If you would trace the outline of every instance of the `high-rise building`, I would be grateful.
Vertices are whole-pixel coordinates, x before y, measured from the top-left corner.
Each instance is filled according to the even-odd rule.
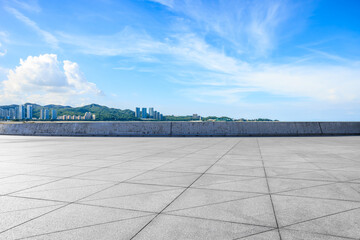
[[[157,112],[156,117],[157,120],[161,120],[160,117],[160,112]]]
[[[8,115],[9,119],[13,120],[14,119],[16,118],[16,108],[12,108],[10,109],[9,110],[9,114]]]
[[[163,120],[163,114],[160,114],[159,120]]]
[[[25,109],[24,105],[19,105],[18,108],[18,114],[17,118],[21,120],[24,119],[25,119]]]
[[[154,108],[152,107],[150,108],[149,109],[149,116],[150,118],[154,118]]]
[[[94,114],[92,114],[92,116],[91,120],[96,120],[96,115]]]
[[[51,120],[57,120],[57,111],[53,109],[52,111],[51,109]]]
[[[147,118],[147,108],[142,108],[142,118]]]
[[[40,112],[40,119],[43,120],[44,118],[44,109],[41,109]]]
[[[8,115],[7,109],[4,109],[0,108],[0,118],[2,119],[6,119]]]
[[[157,113],[159,112],[155,111],[154,112],[154,119],[157,119]]]
[[[84,119],[87,120],[91,120],[92,115],[91,112],[86,112],[84,116]]]
[[[136,107],[135,116],[135,117],[140,118],[141,118],[141,111],[139,107]]]
[[[27,105],[27,113],[26,118],[28,119],[32,119],[33,117],[33,106],[31,105]]]
[[[46,109],[44,111],[44,120],[49,120],[49,111],[50,110]]]

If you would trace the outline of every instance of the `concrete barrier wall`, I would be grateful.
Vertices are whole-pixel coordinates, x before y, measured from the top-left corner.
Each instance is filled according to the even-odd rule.
[[[42,123],[0,123],[0,135],[27,135],[50,136],[300,136],[343,135],[360,135],[360,122],[72,122]]]

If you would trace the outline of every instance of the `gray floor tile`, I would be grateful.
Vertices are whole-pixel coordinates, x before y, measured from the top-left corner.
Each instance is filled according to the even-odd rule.
[[[71,204],[48,214],[11,229],[1,234],[0,235],[1,238],[14,238],[12,239],[20,238],[59,231],[88,226],[92,225],[133,218],[148,215],[142,212],[107,208],[100,207]]]
[[[215,221],[208,220],[174,216],[160,215],[133,239],[157,239],[161,240],[176,239],[201,240],[214,239],[224,240],[229,239],[233,239],[259,232],[267,230],[267,228],[256,226],[232,223]]]
[[[281,239],[358,239],[360,208],[360,136],[338,137],[194,138],[123,138],[0,136],[0,239],[29,238],[34,239],[129,239],[134,235],[140,239],[279,239],[277,222],[280,226]]]
[[[297,230],[313,232],[315,233],[343,237],[347,237],[357,239],[359,239],[360,227],[360,208],[355,210],[347,211],[340,213],[306,222],[294,225],[289,227],[289,229],[293,229]]]
[[[320,234],[316,233],[312,233],[301,231],[294,230],[282,229],[281,231],[280,229],[281,235],[283,240],[345,240],[345,239],[349,240],[349,238],[346,238],[328,235]]]
[[[48,240],[63,240],[67,239],[86,240],[92,239],[101,240],[127,240],[137,233],[137,231],[147,224],[155,215],[151,215],[147,216],[138,217],[126,220],[115,221],[106,223],[97,224],[76,228],[64,230],[46,234],[38,235],[34,235],[25,239]]]
[[[299,197],[291,196],[287,196],[273,195],[272,198],[274,205],[278,221],[280,227],[321,217],[355,208],[360,207],[360,203],[354,202],[333,200],[321,199]]]
[[[65,179],[63,180],[47,184],[22,191],[13,194],[11,194],[15,196],[35,198],[50,200],[71,202],[82,198],[113,185],[112,183],[107,183],[102,181],[98,181],[77,179]]]
[[[239,239],[250,240],[279,240],[281,239],[279,233],[280,232],[276,229],[277,230],[272,230],[264,232],[241,238]]]
[[[272,193],[283,192],[285,191],[287,195],[290,191],[292,191],[297,189],[301,189],[305,188],[306,189],[311,187],[324,185],[331,184],[333,183],[331,183],[323,181],[316,181],[306,180],[296,179],[276,178],[269,178],[268,181],[270,190]]]
[[[259,196],[259,194],[238,192],[222,191],[206,189],[192,189],[188,189],[168,207],[165,211],[166,212],[192,208],[220,203],[237,200],[254,197],[255,196]]]
[[[276,227],[276,224],[269,196],[260,196],[258,197],[228,202],[203,206],[194,208],[175,211],[172,211],[171,214],[184,216],[197,217],[208,219],[211,219],[223,221],[228,221],[240,223],[254,224],[263,226],[272,227]]]
[[[357,190],[356,192],[356,188],[357,186],[359,190],[360,192],[360,187],[356,184],[340,183],[333,183],[329,184],[320,186],[316,186],[304,189],[289,191],[283,194],[289,195],[300,196],[322,198],[332,199],[345,200],[358,201],[360,204],[360,194]]]

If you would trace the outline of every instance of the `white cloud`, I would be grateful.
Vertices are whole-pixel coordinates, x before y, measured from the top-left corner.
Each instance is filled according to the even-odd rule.
[[[174,5],[174,0],[150,0],[150,1],[158,3],[167,7],[172,8]]]
[[[0,102],[5,103],[18,102],[16,103],[33,102],[47,104],[49,103],[78,104],[102,93],[101,92],[94,83],[88,82],[80,71],[78,64],[67,60],[60,62],[55,54],[46,54],[38,56],[29,56],[26,60],[20,59],[20,65],[13,69],[9,70],[6,80],[0,83]]]
[[[7,49],[1,50],[2,45],[0,41],[0,57],[5,56],[7,52]]]
[[[17,6],[25,10],[30,12],[34,12],[38,13],[41,12],[41,9],[39,5],[37,0],[28,0],[27,2],[23,1],[16,0],[12,0],[13,3]]]
[[[233,0],[221,1],[193,0],[179,0],[175,1],[157,0],[150,0],[161,4],[167,6],[169,10],[179,15],[178,21],[174,25],[175,31],[187,29],[189,31],[197,31],[206,34],[216,35],[227,43],[232,43],[237,49],[237,51],[248,55],[261,57],[267,54],[276,47],[278,39],[282,36],[286,37],[295,30],[290,30],[283,31],[283,23],[287,20],[291,19],[294,27],[298,27],[298,22],[304,21],[303,16],[295,21],[294,18],[300,15],[301,10],[293,11],[295,3],[281,0],[273,0],[258,2],[244,0],[244,1]],[[186,21],[182,20],[185,16]]]
[[[87,54],[99,55],[104,56],[132,56],[141,57],[149,53],[161,53],[164,44],[158,41],[156,41],[145,32],[137,31],[130,27],[126,27],[121,31],[112,35],[95,36],[91,36],[71,35],[63,33],[58,33],[59,38],[61,42],[78,47],[78,51]]]
[[[12,14],[19,20],[31,28],[36,32],[42,37],[43,37],[44,41],[48,43],[51,47],[56,48],[54,49],[58,48],[58,41],[56,37],[52,34],[49,32],[42,29],[38,26],[36,22],[33,21],[21,13],[17,10],[13,8],[9,7],[5,7],[5,8],[8,12]]]

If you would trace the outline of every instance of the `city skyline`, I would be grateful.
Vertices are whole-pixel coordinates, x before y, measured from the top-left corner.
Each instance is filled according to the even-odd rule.
[[[356,0],[343,2],[334,0],[300,1],[270,0],[260,4],[249,1],[126,0],[122,1],[68,1],[56,2],[30,0],[24,1],[0,0],[0,106],[12,103],[35,102],[45,105],[52,103],[65,105],[80,106],[96,102],[102,105],[123,109],[134,109],[138,106],[155,106],[165,114],[186,115],[196,113],[202,116],[228,116],[234,118],[261,118],[280,119],[284,121],[328,121],[345,120],[355,121],[360,118],[360,61],[358,57],[360,50],[360,17],[357,13],[360,3]]]
[[[0,120],[7,121],[20,120],[24,121],[41,120],[49,120],[53,121],[62,120],[96,120],[96,115],[89,112],[84,112],[84,116],[78,115],[64,115],[57,117],[57,109],[52,109],[48,107],[41,107],[40,105],[36,105],[42,108],[39,111],[39,117],[37,118],[33,117],[33,104],[26,103],[18,105],[12,104],[8,106],[0,106]]]

